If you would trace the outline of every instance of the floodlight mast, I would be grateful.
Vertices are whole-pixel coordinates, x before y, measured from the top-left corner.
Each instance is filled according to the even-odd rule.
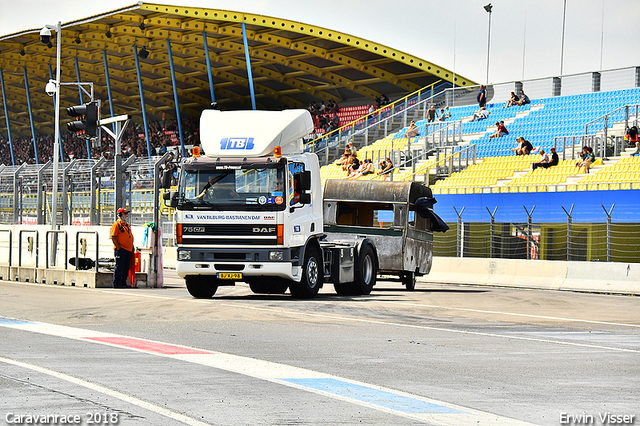
[[[58,205],[57,200],[58,172],[59,165],[60,135],[59,123],[60,95],[60,86],[61,72],[60,68],[61,60],[61,23],[59,20],[56,26],[46,25],[43,29],[55,30],[56,34],[56,64],[55,95],[54,128],[53,167],[52,209],[52,217],[51,221],[53,230],[57,229],[57,210]]]

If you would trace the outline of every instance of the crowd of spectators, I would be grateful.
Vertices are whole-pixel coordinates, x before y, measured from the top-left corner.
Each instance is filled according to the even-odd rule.
[[[313,102],[309,104],[308,109],[312,116],[315,129],[321,129],[323,133],[328,133],[340,127],[340,119],[338,115],[339,107],[333,100],[329,100],[325,106],[324,100],[319,104]]]
[[[92,159],[104,158],[113,159],[115,152],[115,142],[104,130],[100,141],[88,141],[64,130],[62,130],[60,144],[64,158],[60,160],[66,162],[76,159],[88,159],[88,148]],[[12,165],[11,148],[13,149],[13,161],[15,165],[36,163],[36,157],[32,137],[12,137],[11,146],[6,136],[0,134],[0,164]],[[151,121],[148,131],[150,141],[151,156],[165,153],[169,147],[180,145],[177,122],[176,120]],[[121,139],[121,153],[126,157],[133,155],[140,157],[148,157],[147,144],[143,125],[131,122],[126,128]],[[54,135],[36,135],[36,146],[38,163],[42,164],[52,160],[53,156]],[[184,145],[199,145],[199,133],[198,120],[194,118],[188,118],[182,123]],[[179,155],[182,150],[178,150]]]

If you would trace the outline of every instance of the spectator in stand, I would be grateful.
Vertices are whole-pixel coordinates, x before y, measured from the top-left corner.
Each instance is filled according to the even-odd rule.
[[[507,101],[506,106],[506,107],[510,107],[517,104],[519,101],[519,97],[513,92],[511,92],[511,96],[509,100]]]
[[[326,107],[324,101],[321,101],[321,103],[318,109],[318,113],[320,114],[324,114],[326,111]]]
[[[520,98],[517,102],[518,105],[520,106],[525,105],[530,103],[530,101],[529,97],[525,94],[523,90],[520,90]]]
[[[545,152],[544,149],[540,149],[539,153],[541,156],[540,160],[536,162],[532,163],[532,169],[535,170],[539,167],[543,167],[547,164],[549,164],[551,160],[548,153]]]
[[[438,121],[445,121],[447,117],[446,117],[445,113],[445,109],[443,108],[441,108],[439,114]]]
[[[435,105],[431,105],[430,109],[427,112],[427,121],[428,123],[435,122],[437,116],[437,112],[435,108]]]
[[[374,97],[374,102],[376,106],[376,109],[380,109],[380,108],[382,105],[382,101],[380,97],[379,96],[375,96],[377,97]]]
[[[384,106],[389,104],[390,102],[389,98],[384,94],[381,94],[381,105]]]
[[[548,163],[542,165],[543,168],[547,168],[558,165],[559,161],[559,158],[555,148],[553,146],[551,149],[551,161]]]
[[[390,158],[391,157],[386,157],[386,160],[383,160],[380,164],[381,170],[380,170],[375,174],[380,175],[385,175],[385,180],[387,175],[391,172],[393,168],[393,164]]]
[[[350,163],[347,169],[347,177],[356,172],[360,167],[360,162],[355,153],[352,153]]]
[[[636,150],[630,155],[634,157],[640,156],[640,142],[635,142]]]
[[[583,168],[583,173],[589,173],[589,169],[595,161],[595,156],[591,147],[587,146],[583,148],[582,160],[576,164],[576,167]]]
[[[497,128],[495,133],[490,136],[490,138],[498,138],[509,134],[509,133],[504,124],[504,121],[499,121],[501,122],[496,122],[496,126]]]
[[[477,119],[478,121],[486,119],[490,115],[490,111],[488,110],[483,106],[478,111],[474,112],[474,113],[470,121],[474,121]]]
[[[351,150],[347,147],[344,152],[340,159],[338,161],[343,171],[347,170],[351,160]]]
[[[486,106],[486,89],[485,85],[481,85],[477,97],[478,104],[481,109]]]
[[[409,138],[415,137],[419,135],[419,130],[415,123],[415,121],[411,121],[409,128],[405,131],[404,137]]]
[[[333,110],[332,114],[332,118],[331,119],[336,125],[336,127],[340,127],[340,118],[336,110]]]
[[[354,146],[352,141],[350,141],[347,145],[347,146],[353,155],[357,155],[357,150],[355,146]]]
[[[363,176],[365,176],[373,173],[373,165],[371,161],[371,159],[365,159],[361,164],[357,171],[351,174],[346,178],[349,179],[357,179]]]
[[[626,133],[624,137],[624,140],[628,142],[629,146],[633,147],[636,143],[640,141],[638,137],[638,130],[636,126],[631,126],[633,127],[628,128]]]
[[[368,110],[368,114],[372,114],[375,110],[373,103],[372,105],[370,105]]]
[[[447,105],[444,109],[444,119],[447,119],[451,117],[451,114],[448,106]]]
[[[517,138],[518,145],[514,148],[510,151],[515,151],[515,155],[528,155],[533,149],[533,147],[531,143],[520,136],[520,137]]]

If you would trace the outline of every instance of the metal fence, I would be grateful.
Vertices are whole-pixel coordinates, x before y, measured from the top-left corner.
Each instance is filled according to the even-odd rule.
[[[497,208],[492,211],[486,207],[488,222],[463,222],[465,208],[454,208],[458,218],[457,222],[448,224],[451,228],[447,233],[434,235],[434,256],[459,257],[554,260],[573,261],[640,262],[640,223],[631,223],[615,222],[615,204],[608,208],[604,206],[592,206],[600,209],[599,217],[593,217],[594,223],[574,222],[573,207],[562,207],[567,218],[565,222],[534,222],[535,206],[523,207],[527,217],[527,222],[499,222],[495,221]]]

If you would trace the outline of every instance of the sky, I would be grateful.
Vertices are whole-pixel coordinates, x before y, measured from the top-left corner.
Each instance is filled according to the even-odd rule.
[[[346,0],[340,1],[302,0],[173,0],[149,2],[154,3],[212,8],[272,16],[314,25],[358,36],[419,57],[479,83],[487,81],[487,55],[489,59],[488,83],[499,83],[557,76],[563,70],[563,75],[640,66],[640,51],[637,47],[640,37],[640,0],[492,0],[491,26],[488,13],[483,8],[490,0]],[[0,0],[0,36],[59,22],[64,23],[135,4],[134,0],[84,1],[54,0]],[[563,9],[566,2],[566,13],[563,55]]]

